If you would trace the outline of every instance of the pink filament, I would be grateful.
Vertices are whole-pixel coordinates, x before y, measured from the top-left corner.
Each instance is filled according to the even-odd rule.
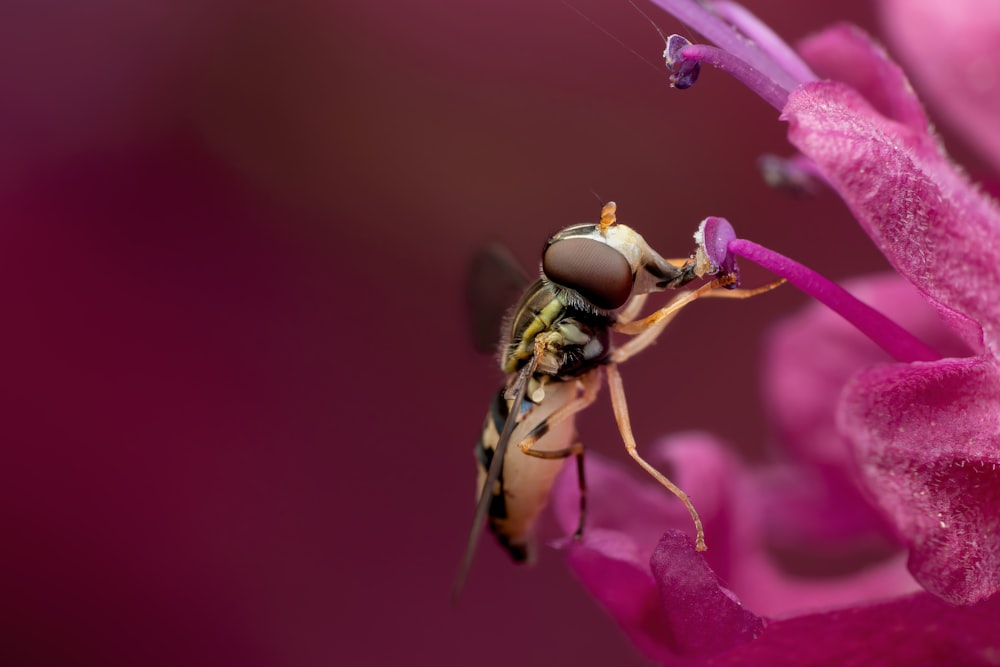
[[[801,264],[787,257],[753,242],[743,239],[734,239],[727,244],[729,252],[754,262],[780,276],[840,315],[868,337],[899,362],[934,361],[942,358],[938,353],[880,312],[858,300],[840,286]]]

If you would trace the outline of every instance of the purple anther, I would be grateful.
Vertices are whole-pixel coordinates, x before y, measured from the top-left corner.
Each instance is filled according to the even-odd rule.
[[[710,274],[719,274],[734,277],[735,281],[726,287],[731,289],[739,286],[739,270],[736,264],[736,256],[728,250],[729,244],[737,238],[733,227],[725,218],[710,216],[702,221],[695,235],[700,250],[711,266]]]
[[[691,46],[691,42],[684,37],[676,34],[668,36],[667,43],[663,56],[667,66],[671,72],[670,82],[672,86],[678,89],[688,89],[696,82],[700,72],[700,63],[695,60],[685,59],[681,52],[684,47]]]
[[[725,18],[716,11],[716,4],[702,0],[651,0],[716,47],[705,44],[680,44],[671,52],[668,38],[667,59],[678,88],[692,84],[697,74],[689,75],[693,68],[683,63],[689,61],[704,62],[730,73],[778,110],[784,107],[790,92],[804,82],[815,80],[815,76],[794,52],[757,19],[744,9],[725,4],[720,8]]]

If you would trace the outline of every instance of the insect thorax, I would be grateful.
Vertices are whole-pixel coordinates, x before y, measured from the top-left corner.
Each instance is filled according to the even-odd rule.
[[[593,309],[581,308],[571,294],[541,279],[529,288],[511,316],[507,329],[508,335],[501,364],[505,373],[515,373],[524,366],[535,352],[536,340],[545,340],[544,351],[539,361],[534,375],[547,375],[557,379],[573,377],[589,370],[606,359],[610,352],[609,327],[614,322],[610,316]]]

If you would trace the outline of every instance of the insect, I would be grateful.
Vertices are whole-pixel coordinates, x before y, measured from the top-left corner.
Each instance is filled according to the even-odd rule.
[[[776,287],[780,282],[749,290],[735,289],[736,274],[721,274],[696,289],[683,291],[664,306],[636,320],[649,293],[679,288],[715,270],[701,252],[693,259],[671,262],[662,257],[632,228],[617,222],[615,202],[603,206],[599,222],[569,226],[550,238],[543,249],[540,278],[527,288],[505,322],[499,362],[508,380],[493,399],[474,453],[479,467],[477,488],[480,492],[472,529],[453,594],[461,589],[486,517],[495,537],[515,562],[530,561],[532,528],[547,502],[556,476],[566,458],[575,457],[580,491],[580,518],[574,537],[582,536],[586,512],[586,488],[583,462],[584,448],[574,428],[574,416],[595,401],[606,374],[617,425],[630,457],[685,504],[695,526],[697,550],[706,550],[702,523],[694,506],[684,492],[640,456],[631,428],[622,380],[617,367],[652,344],[681,309],[702,296],[749,297]],[[619,347],[612,347],[611,332],[633,336]]]

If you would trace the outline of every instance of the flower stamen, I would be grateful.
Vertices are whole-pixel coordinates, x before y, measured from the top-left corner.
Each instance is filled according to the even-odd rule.
[[[716,13],[728,21],[779,65],[795,83],[816,80],[816,76],[802,58],[779,36],[766,24],[740,4],[724,0],[711,3]]]
[[[727,245],[729,252],[754,262],[772,271],[839,314],[896,360],[900,362],[935,361],[941,358],[939,354],[902,327],[875,309],[863,303],[840,286],[805,266],[781,254],[745,239],[735,239]]]
[[[681,50],[686,47],[691,46],[691,42],[682,36],[673,33],[667,39],[667,44],[663,54],[667,66],[671,71],[670,81],[672,86],[679,89],[686,89],[692,86],[696,81],[700,72],[700,63],[695,60],[684,59],[681,55]]]
[[[723,218],[709,217],[703,222],[699,230],[699,250],[703,250],[712,265],[735,271],[734,255],[747,259],[773,272],[837,313],[899,362],[934,361],[942,357],[908,331],[875,309],[863,303],[840,286],[798,262],[754,242],[737,238],[731,224]]]
[[[731,75],[774,107],[779,110],[784,107],[792,88],[783,86],[756,68],[732,53],[716,47],[702,44],[693,44],[678,50],[682,60],[689,67],[688,63],[698,63],[705,62]]]
[[[751,13],[738,4],[727,2],[710,3],[693,0],[653,0],[659,6],[716,45],[691,44],[680,49],[670,43],[676,37],[671,35],[664,55],[672,72],[672,84],[679,88],[689,87],[697,76],[690,78],[686,74],[693,66],[682,64],[689,61],[706,62],[733,75],[777,109],[782,109],[791,91],[804,82],[817,79],[814,74],[786,43]]]

